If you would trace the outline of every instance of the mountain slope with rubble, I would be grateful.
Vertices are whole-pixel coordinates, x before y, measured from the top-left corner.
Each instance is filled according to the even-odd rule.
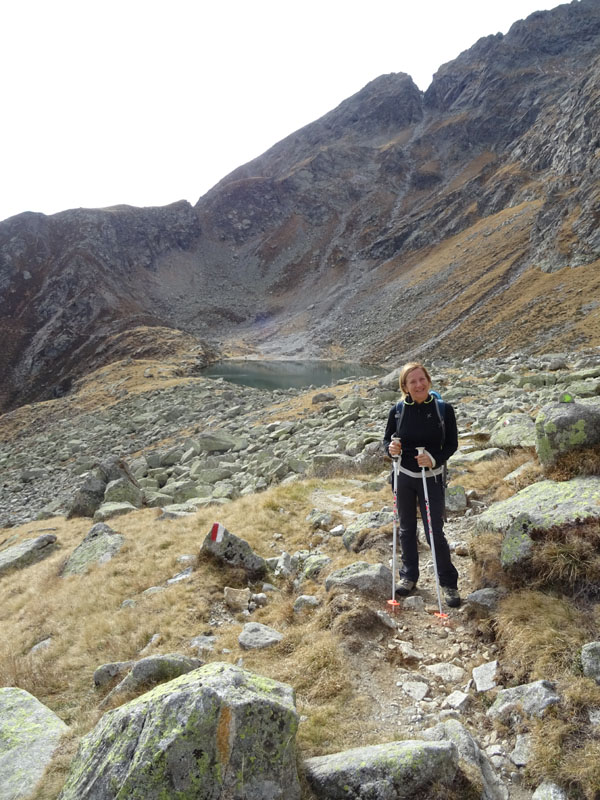
[[[374,363],[415,353],[459,356],[572,349],[597,344],[600,328],[600,288],[598,284],[598,91],[600,76],[600,11],[596,0],[578,0],[514,23],[507,35],[489,35],[439,69],[425,94],[405,74],[379,76],[328,114],[287,137],[261,156],[232,172],[192,206],[184,201],[161,208],[77,209],[50,216],[26,213],[0,223],[0,325],[6,344],[0,356],[1,408],[67,393],[73,381],[102,364],[110,340],[143,326],[147,337],[159,342],[161,325],[195,337],[199,366],[218,356],[238,353],[263,357],[340,357]],[[135,333],[127,354],[139,358]]]

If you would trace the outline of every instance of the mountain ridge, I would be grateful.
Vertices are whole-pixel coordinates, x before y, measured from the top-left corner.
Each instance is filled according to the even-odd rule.
[[[0,361],[3,409],[48,397],[96,365],[94,353],[110,335],[141,326],[175,328],[197,338],[197,350],[214,355],[240,349],[264,357],[339,357],[379,362],[400,354],[481,355],[504,347],[533,353],[599,344],[600,312],[597,156],[599,151],[600,5],[592,0],[576,0],[514,23],[507,34],[484,37],[437,71],[429,88],[422,93],[406,73],[379,76],[323,117],[291,134],[263,154],[233,171],[192,205],[183,201],[159,208],[78,209],[47,217],[28,213],[0,223],[0,291],[6,299],[0,325],[10,343]]]

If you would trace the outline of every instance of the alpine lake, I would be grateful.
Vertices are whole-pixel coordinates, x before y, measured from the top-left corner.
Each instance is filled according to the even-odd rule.
[[[204,369],[201,374],[206,377],[223,379],[236,384],[270,390],[295,388],[331,386],[341,379],[372,377],[382,376],[386,372],[379,366],[328,360],[245,360],[231,359],[214,364]]]

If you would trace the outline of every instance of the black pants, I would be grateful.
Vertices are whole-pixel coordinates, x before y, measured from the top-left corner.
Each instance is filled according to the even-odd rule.
[[[430,545],[430,533],[428,527],[424,489],[422,478],[412,477],[399,471],[397,486],[397,506],[399,518],[399,538],[402,561],[401,576],[417,583],[419,576],[419,565],[417,531],[417,515],[416,510],[418,501],[427,541]],[[441,476],[427,478],[427,485],[438,575],[441,586],[457,588],[458,573],[451,561],[449,546],[443,531],[444,493]]]

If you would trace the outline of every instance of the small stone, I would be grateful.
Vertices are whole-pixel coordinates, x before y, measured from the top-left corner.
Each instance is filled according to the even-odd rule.
[[[493,689],[497,684],[495,679],[497,674],[498,666],[497,660],[483,664],[473,669],[472,674],[478,692],[484,692]]]
[[[459,710],[465,710],[469,704],[471,699],[470,696],[459,690],[455,690],[443,701],[443,706]]]
[[[464,679],[466,673],[463,668],[450,663],[436,663],[438,664],[426,665],[425,669],[432,674],[437,676],[447,683],[456,683]]]
[[[531,757],[531,737],[527,734],[519,734],[516,738],[515,748],[510,755],[511,760],[517,767],[523,767],[527,765]]]

